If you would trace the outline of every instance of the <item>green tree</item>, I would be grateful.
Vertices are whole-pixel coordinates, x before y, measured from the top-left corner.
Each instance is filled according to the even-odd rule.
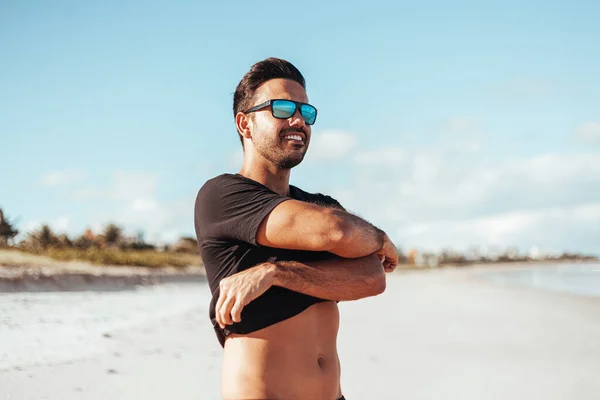
[[[0,207],[0,246],[5,246],[9,245],[9,242],[20,232],[14,228],[13,224],[5,217],[2,209]]]
[[[84,234],[81,235],[77,237],[76,237],[72,243],[73,247],[84,250],[93,247],[95,244],[94,240],[91,239]]]
[[[111,247],[117,245],[121,242],[122,238],[122,230],[123,229],[112,223],[110,223],[105,227],[103,235],[105,243]]]
[[[23,246],[34,249],[39,250],[43,249],[44,250],[58,243],[58,239],[52,230],[49,225],[45,224],[38,229],[28,234],[28,238],[22,243]]]
[[[57,243],[58,247],[63,248],[69,248],[73,247],[73,243],[68,236],[69,235],[63,234],[61,234],[61,235],[57,237]]]

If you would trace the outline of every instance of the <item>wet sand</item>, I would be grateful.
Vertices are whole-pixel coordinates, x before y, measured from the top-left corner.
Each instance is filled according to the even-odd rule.
[[[348,399],[600,399],[600,300],[515,286],[498,285],[475,277],[476,268],[399,272],[389,276],[386,293],[378,297],[340,304],[342,318],[339,341],[343,392]],[[0,398],[25,400],[61,399],[219,399],[220,349],[207,318],[208,289],[204,283],[162,285],[115,292],[0,293]]]

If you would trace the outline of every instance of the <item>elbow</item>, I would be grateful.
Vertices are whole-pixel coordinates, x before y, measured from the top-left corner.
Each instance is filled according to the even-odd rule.
[[[386,275],[382,268],[380,273],[379,271],[366,275],[361,275],[357,276],[357,280],[354,289],[349,296],[343,296],[337,301],[352,301],[376,296],[382,294],[386,289]]]
[[[382,294],[386,289],[386,279],[385,272],[381,270],[381,273],[378,273],[371,276],[369,280],[369,296],[376,296]]]
[[[369,292],[369,296],[376,296],[382,294],[386,289],[386,274],[382,264],[377,256],[371,255],[364,260],[367,261],[365,269],[363,271]]]
[[[373,255],[362,258],[356,261],[355,267],[353,271],[357,290],[351,300],[377,296],[383,293],[386,289],[386,274],[382,265],[377,256]]]
[[[343,298],[338,300],[346,300],[350,301],[362,299],[370,297],[378,296],[384,292],[386,288],[386,278],[383,272],[380,276],[379,274],[363,278],[360,287],[360,289],[352,293],[352,295],[347,298]]]
[[[374,257],[376,261],[370,260],[362,271],[357,275],[361,288],[358,298],[363,298],[377,296],[385,292],[386,288],[386,274],[381,264],[378,259]]]

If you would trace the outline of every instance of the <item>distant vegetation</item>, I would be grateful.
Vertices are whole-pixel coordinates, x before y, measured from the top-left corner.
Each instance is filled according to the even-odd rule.
[[[4,246],[8,246],[13,239],[19,232],[19,231],[14,228],[12,223],[8,220],[8,218],[4,216],[2,209],[0,209],[0,247]]]
[[[194,237],[182,237],[176,244],[159,248],[152,244],[146,243],[142,231],[134,237],[125,237],[122,228],[112,222],[106,225],[100,234],[95,234],[89,229],[78,237],[70,238],[66,234],[56,235],[49,225],[43,225],[37,230],[27,233],[26,237],[17,243],[13,241],[19,232],[11,221],[3,213],[0,208],[0,247],[10,247],[36,254],[49,256],[54,259],[63,261],[82,260],[101,265],[126,265],[155,267],[168,266],[182,267],[192,265],[202,265],[196,241]],[[597,260],[597,257],[568,253],[550,255],[538,254],[519,254],[515,248],[493,254],[479,254],[475,251],[463,254],[459,252],[443,251],[439,253],[420,253],[412,250],[406,254],[399,249],[400,263],[403,267],[433,267],[449,265],[463,265],[504,262],[580,260]]]
[[[19,232],[0,209],[0,247],[9,247],[34,254],[48,256],[59,261],[70,261],[79,260],[101,265],[124,265],[133,266],[164,267],[168,266],[179,267],[202,264],[195,238],[183,237],[174,245],[159,247],[145,242],[143,233],[139,232],[136,237],[126,237],[123,233],[123,229],[114,223],[108,223],[100,234],[95,234],[89,229],[77,237],[71,238],[64,234],[57,235],[49,225],[45,224],[32,232],[27,233],[26,237],[16,243],[14,239]]]

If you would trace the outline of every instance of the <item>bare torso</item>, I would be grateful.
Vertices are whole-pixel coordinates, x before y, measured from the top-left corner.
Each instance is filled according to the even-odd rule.
[[[337,350],[337,336],[339,325],[339,311],[336,302],[325,302],[315,304],[300,314],[282,322],[247,335],[232,335],[227,338],[224,348],[222,370],[222,394],[224,399],[313,399],[334,400],[341,397],[340,378],[340,366]]]

